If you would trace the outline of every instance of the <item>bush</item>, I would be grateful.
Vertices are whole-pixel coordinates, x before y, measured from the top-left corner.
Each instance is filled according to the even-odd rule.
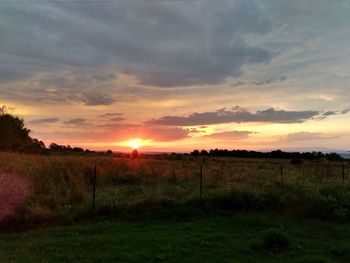
[[[289,250],[290,248],[290,239],[286,233],[282,231],[273,229],[272,230],[268,230],[264,235],[262,241],[262,248],[268,251],[273,252],[284,252]]]

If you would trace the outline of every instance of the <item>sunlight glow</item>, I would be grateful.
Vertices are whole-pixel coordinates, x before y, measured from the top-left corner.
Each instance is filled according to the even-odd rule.
[[[134,149],[138,149],[141,145],[141,140],[139,139],[132,139],[128,141],[129,146]]]
[[[146,147],[152,145],[154,145],[154,143],[153,141],[149,139],[137,138],[131,138],[133,139],[128,139],[130,140],[117,144],[120,146],[127,146],[133,149],[137,149],[141,147]]]

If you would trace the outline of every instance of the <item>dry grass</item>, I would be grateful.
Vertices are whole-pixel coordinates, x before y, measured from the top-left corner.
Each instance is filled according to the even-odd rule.
[[[168,158],[137,158],[139,159],[86,156],[43,156],[9,153],[0,153],[0,173],[5,175],[0,180],[6,181],[0,190],[1,207],[7,198],[14,200],[6,211],[0,216],[0,220],[12,213],[16,207],[18,212],[10,220],[27,221],[32,223],[43,222],[50,220],[69,220],[89,213],[91,206],[92,180],[94,167],[97,166],[97,211],[118,211],[124,207],[136,207],[140,204],[165,200],[181,204],[198,199],[199,171],[200,159],[188,156],[179,160]],[[303,164],[293,165],[287,160],[270,160],[227,158],[207,158],[204,162],[204,198],[212,197],[231,190],[235,188],[259,191],[281,180],[280,167],[283,166],[283,184],[296,184],[302,181],[319,188],[327,182],[342,186],[341,177],[341,163],[326,161],[304,161]],[[17,209],[20,204],[22,209]]]
[[[0,173],[0,222],[7,217],[13,215],[16,211],[24,202],[30,190],[30,182],[26,178],[15,175],[11,175],[2,173]]]

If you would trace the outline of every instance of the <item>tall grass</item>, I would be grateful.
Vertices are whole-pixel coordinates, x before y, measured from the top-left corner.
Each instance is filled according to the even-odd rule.
[[[115,214],[148,209],[152,213],[155,209],[197,206],[199,193],[199,168],[200,160],[189,156],[177,159],[165,158],[126,158],[83,156],[43,156],[9,153],[0,153],[0,174],[4,174],[7,184],[3,183],[0,189],[0,204],[3,210],[12,212],[2,212],[0,219],[9,221],[33,224],[54,221],[68,221],[89,215],[91,211],[92,182],[94,167],[97,167],[96,213],[104,214],[109,213]],[[291,212],[307,216],[350,219],[350,206],[349,183],[343,184],[341,180],[341,164],[324,160],[316,162],[309,161],[296,165],[288,161],[226,158],[209,158],[204,161],[204,199],[200,207],[216,208],[245,209],[272,209]],[[3,205],[5,198],[16,200],[9,209]],[[280,168],[283,164],[283,185],[280,181]]]
[[[30,182],[25,178],[14,175],[5,174],[0,172],[0,221],[4,220],[7,217],[13,215],[16,211],[23,203],[29,192],[30,188]]]

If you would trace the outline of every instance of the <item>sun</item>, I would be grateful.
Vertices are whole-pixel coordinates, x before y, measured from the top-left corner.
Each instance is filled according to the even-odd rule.
[[[131,139],[128,141],[128,145],[133,149],[137,149],[141,147],[142,145],[142,140],[138,138],[134,138],[136,139]]]
[[[123,141],[117,144],[118,146],[129,147],[133,149],[138,149],[142,147],[147,147],[153,144],[153,141],[149,139],[146,139],[138,137],[133,137],[135,138],[130,138],[129,140]]]

